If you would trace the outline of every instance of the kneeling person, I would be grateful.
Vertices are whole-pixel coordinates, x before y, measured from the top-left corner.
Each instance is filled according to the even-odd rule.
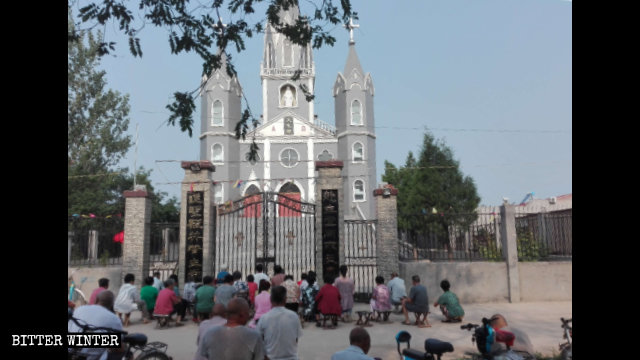
[[[154,313],[160,315],[171,315],[177,312],[176,326],[184,325],[181,322],[185,315],[186,310],[182,301],[175,293],[174,288],[175,284],[172,279],[169,279],[164,282],[164,288],[159,293],[156,301]]]
[[[442,322],[461,322],[465,314],[459,302],[457,295],[449,290],[450,288],[450,283],[446,279],[441,281],[440,286],[444,292],[434,304],[436,308],[439,306],[445,318]]]

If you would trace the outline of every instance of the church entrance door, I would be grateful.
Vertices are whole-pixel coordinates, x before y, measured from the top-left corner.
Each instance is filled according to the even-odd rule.
[[[289,193],[261,192],[248,195],[227,205],[218,207],[215,231],[214,269],[213,274],[219,273],[222,265],[227,265],[229,272],[241,271],[244,276],[253,273],[257,264],[263,264],[267,273],[272,274],[275,265],[281,265],[286,274],[292,274],[295,280],[310,270],[316,270],[315,215],[315,204],[300,201],[300,197]]]

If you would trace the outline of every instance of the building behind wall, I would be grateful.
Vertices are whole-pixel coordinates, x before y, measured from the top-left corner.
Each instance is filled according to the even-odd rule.
[[[314,111],[314,100],[307,101],[304,92],[315,94],[324,92],[315,90],[315,66],[311,48],[293,44],[283,35],[278,33],[270,23],[265,25],[264,52],[260,68],[263,103],[259,126],[247,135],[245,140],[235,139],[235,127],[242,116],[242,88],[236,76],[230,78],[224,66],[203,79],[205,86],[201,94],[202,102],[200,159],[210,161],[217,167],[212,179],[216,181],[214,203],[219,204],[263,191],[285,193],[290,197],[306,202],[315,202],[315,160],[342,160],[343,164],[345,218],[360,219],[371,219],[375,217],[375,201],[371,194],[376,185],[375,125],[373,96],[374,88],[371,75],[364,72],[357,55],[354,42],[350,40],[344,71],[337,74],[332,92],[335,102],[335,126],[320,120]],[[292,25],[300,15],[298,6],[280,12],[280,21]],[[250,143],[254,137],[259,148],[257,161],[249,161]],[[291,80],[297,70],[301,74],[298,80]]]

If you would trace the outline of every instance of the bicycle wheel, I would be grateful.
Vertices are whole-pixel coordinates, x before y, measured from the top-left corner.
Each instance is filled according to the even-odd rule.
[[[561,353],[561,359],[564,360],[572,360],[572,349],[569,345],[569,347],[564,348]]]
[[[74,298],[73,302],[78,306],[86,305],[88,302],[84,294],[81,290],[77,289],[74,289],[74,291],[73,298]]]
[[[166,353],[154,350],[153,350],[142,353],[134,360],[172,360],[172,358],[166,354]]]

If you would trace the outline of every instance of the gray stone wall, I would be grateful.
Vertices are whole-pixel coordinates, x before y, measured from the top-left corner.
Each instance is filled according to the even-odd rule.
[[[213,199],[214,195],[214,189],[211,180],[211,175],[215,170],[211,163],[206,161],[196,161],[192,162],[183,162],[182,166],[185,170],[185,176],[182,183],[181,190],[180,231],[179,261],[178,276],[181,289],[185,282],[184,278],[186,271],[186,234],[187,192],[191,191],[193,185],[193,191],[204,191],[203,240],[203,264],[202,262],[203,276],[212,275],[213,271],[214,261],[213,255],[215,243],[215,239],[214,228],[215,224]],[[192,171],[189,165],[193,163],[197,163],[201,165],[201,171]]]
[[[377,189],[368,193],[376,203],[376,214],[378,221],[376,232],[377,252],[377,273],[386,279],[390,279],[391,273],[399,271],[398,248],[397,217],[397,207],[396,203],[397,193],[396,189],[389,188],[389,194],[385,195],[381,189]]]
[[[451,285],[451,291],[458,295],[460,301],[463,306],[470,303],[499,302],[508,302],[507,268],[505,263],[481,262],[431,262],[425,260],[413,262],[399,262],[399,276],[404,279],[408,295],[412,284],[411,278],[414,274],[419,276],[422,284],[426,287],[432,313],[436,311],[431,306],[443,292],[439,285],[441,280],[448,279]]]
[[[322,247],[322,190],[338,190],[338,212],[339,222],[338,226],[339,232],[339,264],[344,264],[345,260],[344,253],[344,205],[342,182],[342,167],[343,165],[341,161],[333,161],[329,162],[316,162],[317,177],[316,188],[316,271],[319,284],[323,284]]]
[[[122,269],[122,277],[128,273],[134,273],[136,284],[141,284],[143,278],[147,276],[149,269],[150,235],[151,207],[151,194],[145,191],[124,191],[125,200],[125,218]]]
[[[430,304],[434,303],[443,292],[439,285],[441,280],[446,279],[451,283],[451,290],[458,295],[463,307],[465,303],[509,302],[509,288],[506,263],[502,262],[431,262],[426,260],[413,262],[399,262],[400,276],[404,280],[408,292],[411,287],[411,275],[419,275],[422,283],[427,288]],[[519,287],[521,291],[521,301],[533,302],[538,301],[572,301],[572,261],[560,261],[558,262],[520,262],[519,267]]]

